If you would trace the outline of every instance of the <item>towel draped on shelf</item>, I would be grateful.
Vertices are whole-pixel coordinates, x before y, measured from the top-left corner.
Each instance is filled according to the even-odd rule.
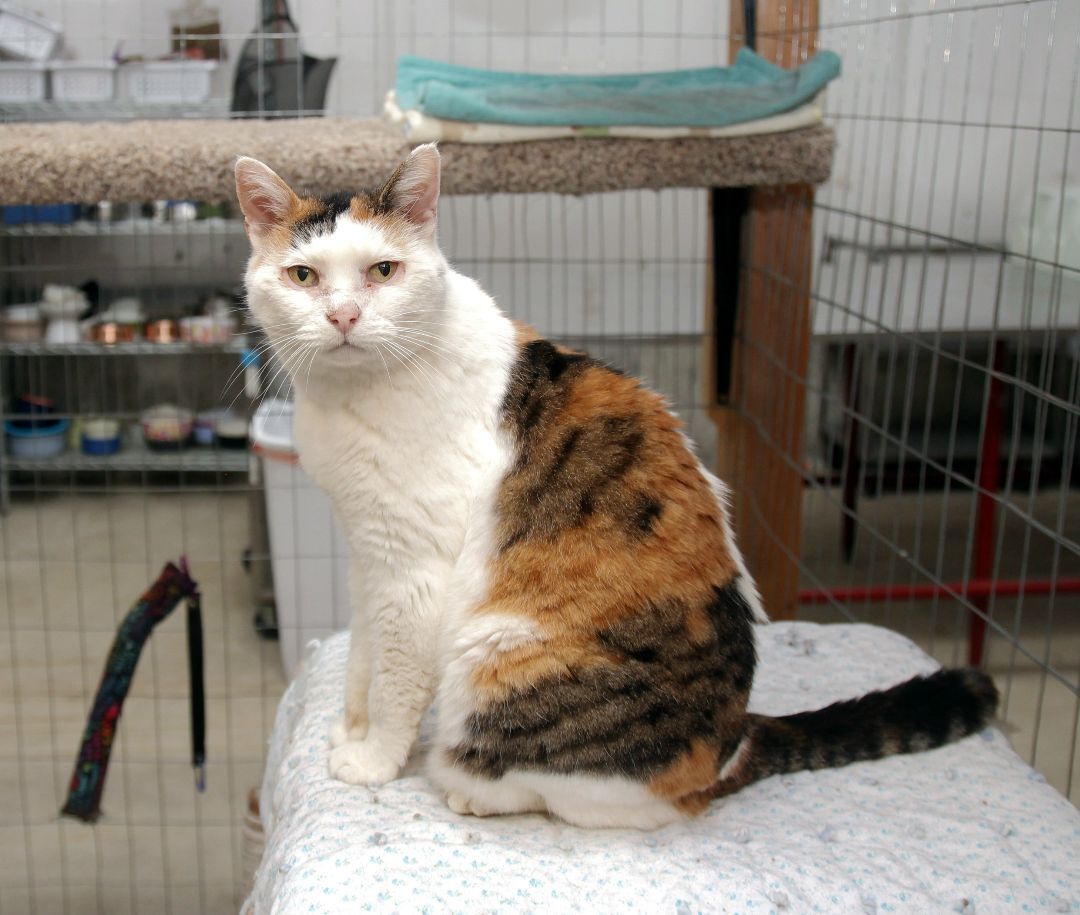
[[[840,57],[824,50],[794,70],[784,70],[743,47],[732,66],[645,73],[600,75],[535,74],[474,69],[413,56],[399,59],[395,88],[386,93],[384,119],[401,127],[412,142],[503,143],[570,138],[617,138],[676,139],[682,137],[718,138],[783,132],[820,124],[821,112],[812,100],[840,71]]]

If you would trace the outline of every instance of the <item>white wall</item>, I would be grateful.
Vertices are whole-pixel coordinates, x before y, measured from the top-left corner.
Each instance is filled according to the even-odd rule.
[[[339,57],[339,67],[331,93],[329,113],[365,116],[378,112],[386,90],[391,87],[395,60],[400,54],[420,54],[467,65],[533,71],[613,72],[714,65],[726,62],[727,3],[707,0],[677,0],[657,3],[646,0],[393,0],[290,0],[289,6],[308,54]],[[24,5],[64,25],[67,55],[85,58],[110,57],[121,40],[125,53],[161,54],[168,51],[168,10],[181,6],[184,0],[22,0]],[[258,26],[258,0],[205,0],[207,5],[217,7],[232,61],[243,41]],[[223,68],[220,92],[227,95],[232,63]]]
[[[1030,248],[1035,188],[1045,188],[1058,200],[1066,183],[1080,182],[1080,110],[1074,101],[1078,85],[1080,3],[1039,2],[1001,7],[995,0],[966,0],[959,12],[936,0],[894,2],[822,0],[822,43],[844,57],[844,76],[827,94],[826,115],[837,130],[838,146],[833,179],[820,193],[816,229],[819,305],[814,319],[817,333],[870,332],[881,325],[898,330],[1025,327],[1049,318],[1075,330],[1080,324],[1076,272],[1039,267],[1029,281],[1042,291],[1064,287],[1064,296],[1049,302],[1045,294],[998,303],[1000,258],[969,255],[894,256],[872,266],[865,254],[843,249],[832,265],[820,263],[825,235],[868,244],[922,247],[954,241],[1008,248],[1015,253],[1059,261],[1071,256],[1055,246],[1057,207],[1051,205],[1049,239]],[[1007,284],[1010,291],[1025,284],[1013,275]]]

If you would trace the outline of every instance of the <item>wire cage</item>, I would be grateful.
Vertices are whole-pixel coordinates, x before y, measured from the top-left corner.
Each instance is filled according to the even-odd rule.
[[[478,280],[510,314],[643,378],[670,398],[705,460],[734,486],[737,534],[774,617],[875,622],[902,632],[944,663],[979,663],[997,680],[1014,747],[1075,803],[1080,686],[1080,498],[1076,486],[1080,369],[1080,122],[1080,7],[1060,0],[905,0],[727,4],[696,0],[577,3],[294,0],[288,10],[295,33],[260,26],[282,3],[221,4],[207,29],[170,14],[171,2],[37,2],[72,54],[91,61],[203,47],[198,86],[150,100],[128,85],[123,62],[111,97],[78,104],[59,97],[0,102],[3,120],[378,114],[402,53],[491,68],[596,73],[723,65],[743,43],[787,67],[826,47],[842,55],[845,73],[820,102],[837,138],[832,178],[822,187],[448,197],[440,212],[440,239],[452,264]],[[345,624],[344,551],[328,511],[288,463],[221,446],[152,451],[139,430],[145,409],[165,402],[195,413],[225,406],[249,421],[263,400],[265,433],[287,414],[283,366],[265,358],[253,396],[244,351],[262,351],[237,294],[248,247],[236,212],[195,201],[115,201],[80,210],[58,201],[50,208],[5,207],[0,234],[0,296],[5,307],[40,301],[46,284],[74,288],[96,280],[100,310],[136,298],[141,322],[214,314],[228,332],[165,344],[147,340],[109,344],[50,334],[0,342],[0,412],[7,423],[42,402],[71,423],[60,455],[0,458],[0,713],[11,737],[0,756],[0,773],[15,789],[0,808],[0,912],[235,912],[258,852],[253,800],[277,703],[308,638]],[[101,666],[122,616],[166,561],[186,555],[203,594],[208,737],[207,790],[198,792],[191,774],[186,641],[180,616],[164,621],[145,647],[119,726],[100,820],[92,826],[57,817]],[[238,102],[237,81],[261,70],[250,41],[291,55],[282,107],[262,90]],[[116,455],[84,455],[72,429],[115,419],[124,438]],[[336,61],[323,94],[305,87],[305,60]]]

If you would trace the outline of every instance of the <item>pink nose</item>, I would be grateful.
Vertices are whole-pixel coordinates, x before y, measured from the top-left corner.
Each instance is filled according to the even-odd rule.
[[[337,308],[332,312],[327,313],[327,320],[339,330],[343,334],[347,334],[357,322],[360,314],[359,307],[354,303],[350,303]]]

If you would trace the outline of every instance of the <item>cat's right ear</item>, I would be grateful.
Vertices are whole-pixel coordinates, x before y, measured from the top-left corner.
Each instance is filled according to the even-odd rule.
[[[239,157],[235,165],[235,174],[237,198],[245,219],[245,228],[250,239],[254,243],[279,226],[300,201],[288,185],[270,168],[258,160],[248,157]]]

